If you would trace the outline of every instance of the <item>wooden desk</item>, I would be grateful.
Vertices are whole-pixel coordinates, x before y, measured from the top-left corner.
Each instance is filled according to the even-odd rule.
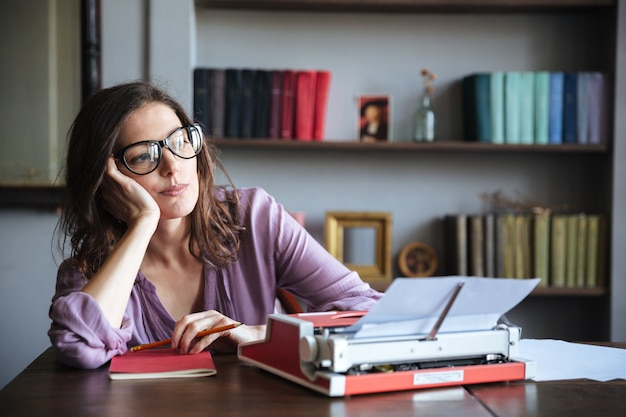
[[[239,362],[234,355],[214,355],[218,375],[205,378],[121,381],[109,381],[106,366],[96,370],[80,370],[68,368],[56,362],[53,352],[49,348],[0,392],[0,417],[25,416],[137,417],[184,416],[312,416],[360,417],[377,416],[389,417],[413,415],[426,416],[551,416],[626,416],[626,382],[599,383],[586,381],[573,381],[538,383],[526,382],[489,384],[455,388],[386,393],[345,398],[329,398],[249,365]]]

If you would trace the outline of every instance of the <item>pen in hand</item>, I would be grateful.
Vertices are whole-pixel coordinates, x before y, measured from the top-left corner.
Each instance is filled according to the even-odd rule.
[[[233,329],[241,325],[243,323],[233,323],[231,324],[217,327],[201,331],[196,335],[197,338],[206,336],[211,334]],[[163,340],[151,343],[134,346],[129,349],[131,352],[163,346],[171,343],[171,339]]]

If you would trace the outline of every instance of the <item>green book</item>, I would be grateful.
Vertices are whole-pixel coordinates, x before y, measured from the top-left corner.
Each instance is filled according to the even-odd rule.
[[[533,239],[534,277],[540,278],[539,286],[547,286],[549,281],[549,267],[550,245],[550,214],[546,212],[534,215],[533,230]]]
[[[567,246],[566,247],[567,227],[567,215],[554,215],[552,219],[551,230],[551,256],[550,285],[556,287],[564,287],[566,282],[565,281]]]
[[[492,72],[490,78],[490,99],[491,121],[491,142],[495,144],[502,144],[505,142],[504,111],[504,72]]]
[[[566,260],[565,283],[565,287],[572,288],[576,287],[577,279],[577,253],[578,245],[577,247],[578,237],[578,217],[577,213],[572,215],[567,215],[566,238]]]
[[[519,96],[520,100],[519,107],[520,129],[520,144],[534,144],[534,125],[535,113],[534,109],[535,105],[535,76],[534,72],[526,71],[520,73],[520,81]]]
[[[534,100],[535,104],[534,109],[535,118],[534,123],[534,139],[535,144],[548,144],[549,120],[550,90],[550,73],[546,71],[540,71],[535,73],[535,95]]]
[[[508,144],[520,144],[520,94],[521,72],[506,72],[504,82],[504,105],[505,115],[504,119],[505,127],[505,142]]]
[[[580,214],[577,219],[578,231],[577,240],[576,263],[576,287],[585,287],[586,283],[586,278],[587,268],[586,270],[588,236],[587,225],[587,216],[584,214]]]
[[[478,73],[469,75],[463,78],[462,84],[463,104],[464,135],[466,140],[491,143],[491,130],[490,89],[490,73]]]
[[[591,214],[587,216],[587,245],[586,249],[587,253],[586,262],[586,277],[585,286],[591,288],[604,286],[605,277],[606,247],[606,222],[604,216],[597,214]]]

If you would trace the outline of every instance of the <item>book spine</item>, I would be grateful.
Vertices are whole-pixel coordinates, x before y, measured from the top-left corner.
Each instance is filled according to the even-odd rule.
[[[283,74],[283,78],[281,102],[281,112],[282,110],[280,129],[280,139],[292,139],[294,136],[294,119],[296,75],[295,70],[286,70]]]
[[[330,71],[320,70],[322,71],[317,71],[316,78],[316,88],[314,109],[313,140],[318,141],[322,141],[325,137],[325,132],[327,109],[328,99],[332,75]]]
[[[550,282],[551,286],[558,287],[565,287],[566,281],[567,244],[567,215],[554,215],[552,219],[551,230],[551,259]]]
[[[578,215],[575,214],[571,215],[567,215],[566,238],[566,258],[565,287],[573,288],[577,286],[577,268],[576,264],[577,260],[578,225]]]
[[[563,102],[563,143],[570,144],[577,143],[577,122],[576,118],[577,114],[577,73],[572,72],[564,73]]]
[[[491,141],[495,144],[502,144],[505,142],[504,119],[504,72],[492,72],[490,78],[490,89],[491,131]]]
[[[224,69],[213,69],[210,81],[210,134],[216,138],[221,138],[225,136],[225,111],[226,107],[225,98],[225,93],[226,77]]]
[[[239,69],[230,68],[226,70],[226,96],[225,133],[225,137],[232,138],[238,138],[240,135],[240,112],[241,104],[242,82],[242,71]]]
[[[480,215],[474,215],[469,217],[469,247],[470,275],[474,276],[483,277],[485,276],[484,263],[485,256],[484,251],[484,228],[483,217]]]
[[[563,90],[564,74],[561,72],[550,72],[549,99],[549,135],[548,139],[550,144],[561,144],[563,141],[562,135],[563,123]]]
[[[588,86],[589,85],[589,143],[592,144],[599,144],[605,141],[604,135],[606,134],[606,74],[598,72],[593,72],[589,74]]]
[[[549,128],[549,104],[550,100],[549,96],[550,74],[546,71],[538,71],[535,75],[535,106],[534,111],[535,115],[534,126],[534,138],[536,144],[548,144]]]
[[[448,261],[449,275],[468,275],[468,263],[467,216],[463,214],[457,214],[455,215],[449,215],[445,216],[444,221],[446,248],[447,246],[446,254]]]
[[[577,124],[576,135],[576,143],[583,144],[589,144],[589,101],[590,97],[589,86],[589,73],[585,72],[580,72],[577,76],[576,120]]]
[[[210,111],[209,98],[210,87],[209,82],[211,70],[207,68],[195,68],[193,74],[194,92],[193,94],[194,120],[198,122],[208,131],[210,131],[210,120],[209,115]]]
[[[491,142],[491,116],[490,103],[491,99],[490,88],[490,74],[484,73],[468,75],[463,80],[463,93],[465,129],[465,140],[483,142],[487,143]]]
[[[271,105],[271,71],[267,70],[257,70],[255,82],[255,92],[254,125],[253,136],[256,138],[269,138],[269,129]]]
[[[505,75],[505,141],[509,144],[520,144],[520,72],[507,72]]]
[[[311,141],[313,138],[313,131],[315,104],[316,78],[316,72],[311,70],[299,70],[296,75],[296,94],[295,117],[295,139],[302,141]]]
[[[550,221],[551,217],[549,213],[540,213],[535,215],[534,216],[534,232],[533,236],[534,246],[534,276],[541,279],[540,280],[539,286],[547,286],[549,282],[549,270],[550,248]]]
[[[490,277],[496,277],[496,251],[495,246],[496,242],[495,231],[495,215],[491,213],[484,214],[484,240],[485,276]]]
[[[281,107],[281,101],[283,77],[283,72],[280,70],[273,70],[271,74],[271,93],[270,116],[268,135],[270,139],[276,139],[280,137]]]
[[[576,248],[577,246],[576,255],[576,287],[581,288],[585,286],[586,280],[586,276],[587,244],[587,216],[584,214],[579,214],[577,220],[577,224],[578,230]]]
[[[532,144],[535,142],[534,133],[534,128],[535,112],[534,108],[535,102],[535,76],[534,72],[526,71],[520,73],[520,86],[519,90],[520,100],[520,109],[519,113],[520,121],[520,131],[519,135],[521,144]]]
[[[253,69],[242,69],[242,89],[240,115],[241,115],[240,122],[240,136],[243,138],[249,138],[253,137],[253,133],[255,104],[255,91],[256,75],[257,71]]]
[[[515,258],[516,252],[516,242],[515,219],[515,214],[505,214],[504,217],[503,238],[504,242],[503,260],[503,277],[508,278],[515,278],[515,268],[516,262]]]

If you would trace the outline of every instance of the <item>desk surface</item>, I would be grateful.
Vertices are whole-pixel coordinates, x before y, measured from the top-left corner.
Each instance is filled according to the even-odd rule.
[[[605,383],[588,381],[532,382],[520,382],[489,384],[441,389],[420,390],[339,398],[329,398],[249,365],[239,362],[235,355],[214,355],[218,374],[212,377],[180,379],[109,381],[106,366],[96,370],[80,370],[68,368],[57,362],[52,351],[48,349],[0,392],[0,416],[78,416],[143,417],[212,415],[227,416],[320,416],[352,417],[383,416],[388,417],[414,415],[425,416],[551,416],[626,416],[626,382],[622,380]]]

